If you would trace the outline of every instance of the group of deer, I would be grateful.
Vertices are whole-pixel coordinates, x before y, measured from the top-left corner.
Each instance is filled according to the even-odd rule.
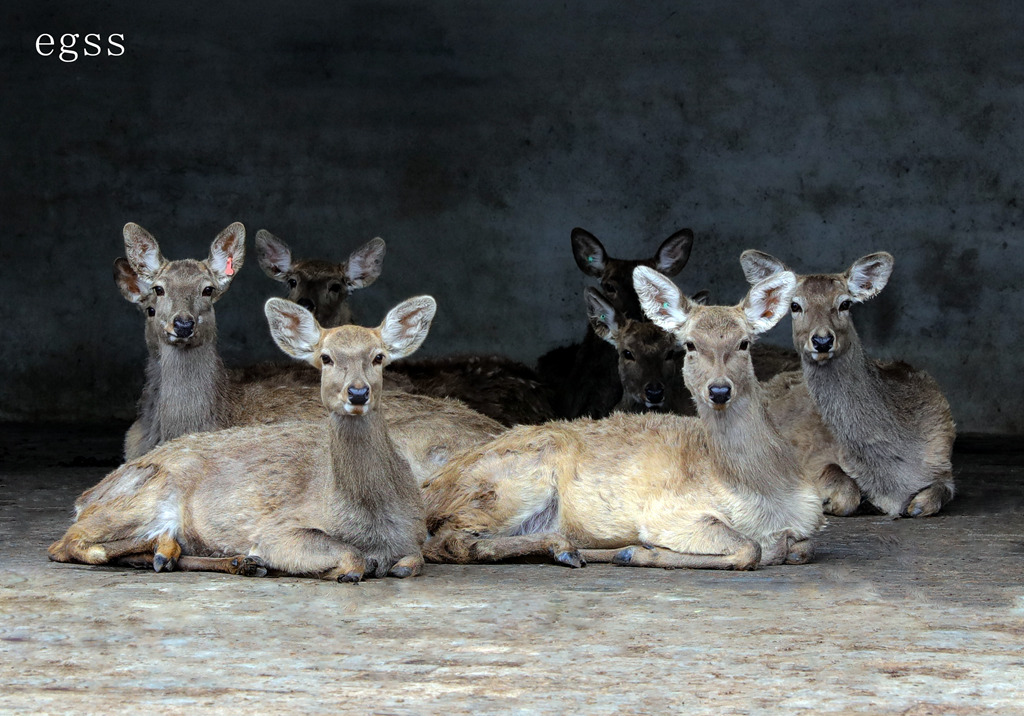
[[[125,463],[76,500],[76,521],[49,550],[51,560],[263,575],[269,571],[355,582],[367,576],[412,576],[428,562],[484,562],[539,554],[574,568],[593,561],[642,566],[746,569],[813,559],[812,538],[827,514],[850,515],[866,502],[893,516],[931,516],[954,495],[950,457],[955,425],[935,380],[903,363],[880,363],[867,356],[852,325],[850,307],[878,295],[889,279],[894,259],[887,253],[870,254],[839,274],[797,275],[768,254],[747,250],[740,260],[751,290],[736,306],[705,305],[704,296],[689,298],[669,279],[686,264],[694,236],[687,229],[672,235],[648,261],[612,260],[596,237],[578,228],[571,237],[576,263],[602,285],[585,293],[589,324],[583,342],[542,356],[535,370],[495,355],[402,363],[425,339],[437,306],[431,296],[416,296],[395,306],[375,329],[352,325],[347,296],[378,278],[386,246],[375,238],[341,264],[293,260],[286,244],[263,230],[256,236],[260,264],[268,275],[289,285],[289,300],[271,297],[264,306],[272,338],[296,363],[229,371],[218,358],[214,306],[244,264],[246,232],[237,222],[218,234],[205,261],[164,259],[153,236],[133,223],[124,227],[126,257],[115,261],[115,279],[124,297],[143,310],[149,356],[138,416],[125,439]],[[756,345],[756,338],[776,324],[792,312],[795,354]]]

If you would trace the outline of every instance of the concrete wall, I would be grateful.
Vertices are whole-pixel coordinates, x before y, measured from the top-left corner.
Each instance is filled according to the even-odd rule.
[[[1022,433],[1018,277],[1024,265],[1020,242],[1024,90],[1024,5],[1017,3],[822,3],[538,2],[184,3],[17,2],[1,10],[4,111],[0,117],[0,299],[9,319],[0,350],[0,418],[100,419],[129,416],[141,379],[144,351],[140,316],[117,294],[109,267],[122,250],[120,226],[134,220],[155,233],[168,257],[204,256],[216,231],[237,219],[254,232],[267,227],[303,254],[339,258],[376,234],[389,241],[383,279],[353,301],[365,322],[377,322],[389,306],[413,293],[431,292],[442,306],[424,352],[498,351],[527,361],[583,332],[582,280],[569,253],[569,230],[578,224],[593,231],[617,257],[648,254],[675,229],[690,225],[697,235],[689,267],[677,279],[688,292],[709,287],[716,302],[736,302],[745,290],[737,259],[743,248],[760,247],[806,270],[838,270],[865,253],[885,248],[898,257],[891,286],[856,314],[861,333],[876,354],[903,357],[932,371],[948,392],[962,430]],[[276,357],[261,315],[261,299],[280,291],[259,270],[254,252],[218,310],[223,354],[233,363]],[[35,38],[42,33],[124,33],[125,55],[64,62],[35,54]],[[769,339],[788,343],[788,319]]]

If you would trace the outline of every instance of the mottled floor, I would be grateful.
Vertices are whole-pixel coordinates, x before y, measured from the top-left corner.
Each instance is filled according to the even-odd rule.
[[[1024,713],[1024,454],[1015,441],[974,439],[960,443],[956,459],[961,494],[939,518],[894,521],[875,516],[833,520],[819,540],[817,562],[746,573],[637,570],[601,565],[575,571],[549,565],[432,566],[420,578],[348,585],[289,578],[250,579],[206,574],[168,574],[48,563],[44,548],[65,529],[74,497],[103,476],[117,450],[116,431],[2,426],[0,487],[0,710],[46,712],[194,713],[199,712],[518,713],[888,713],[901,714]]]

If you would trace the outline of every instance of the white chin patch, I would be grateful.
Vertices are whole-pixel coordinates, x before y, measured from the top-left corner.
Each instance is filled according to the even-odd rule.
[[[644,405],[645,403],[646,408],[650,409],[659,408],[663,405],[663,402],[655,403],[645,401]]]
[[[826,353],[816,352],[810,353],[810,357],[817,362],[822,362],[829,359],[833,358],[835,354],[833,350]]]
[[[346,402],[343,406],[343,411],[348,415],[362,415],[369,412],[369,404],[359,405],[354,405]]]

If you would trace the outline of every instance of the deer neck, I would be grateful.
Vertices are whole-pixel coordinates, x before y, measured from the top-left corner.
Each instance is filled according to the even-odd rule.
[[[400,468],[401,460],[388,433],[383,413],[378,409],[365,416],[348,416],[332,412],[329,417],[331,438],[330,449],[334,487],[351,499],[360,501],[368,507],[386,507],[386,501],[394,491],[390,488],[395,482],[405,476]]]
[[[217,351],[215,342],[208,342],[201,345],[181,348],[164,344],[160,346],[158,356],[158,369],[151,373],[157,384],[155,407],[156,418],[158,422],[161,443],[185,434],[220,429],[224,409],[227,378],[225,369]]]
[[[877,383],[877,371],[874,364],[866,354],[857,334],[852,328],[846,338],[848,344],[843,353],[828,361],[820,363],[810,359],[805,355],[801,358],[804,377],[811,395],[825,423],[834,434],[841,439],[851,427],[862,423],[856,417],[880,403],[879,387]]]
[[[780,481],[796,478],[798,471],[792,451],[769,416],[760,385],[756,383],[750,394],[734,399],[727,410],[717,411],[701,403],[698,410],[702,423],[706,426],[713,455],[722,468],[722,474],[735,482],[735,486],[755,489],[763,492],[779,486]]]

